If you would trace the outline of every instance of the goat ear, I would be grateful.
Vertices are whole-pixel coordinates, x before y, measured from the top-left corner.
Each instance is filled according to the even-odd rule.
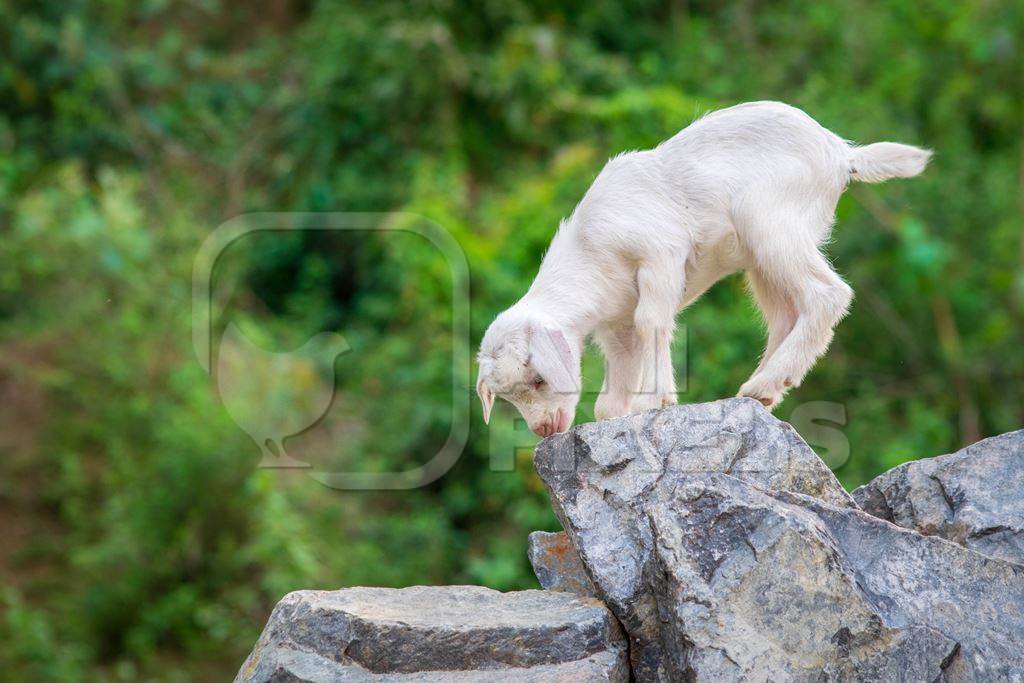
[[[476,389],[482,405],[483,417],[485,424],[489,424],[489,420],[495,399],[495,395],[493,391],[486,382],[481,374],[478,378]]]
[[[551,328],[540,328],[533,332],[530,343],[530,362],[533,367],[548,383],[556,392],[563,393],[579,392],[579,365],[566,338],[560,330]]]

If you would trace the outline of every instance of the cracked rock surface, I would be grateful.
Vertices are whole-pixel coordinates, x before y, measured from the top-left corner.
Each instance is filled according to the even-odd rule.
[[[679,483],[705,473],[725,473],[764,489],[790,491],[810,495],[842,509],[857,507],[827,467],[789,425],[774,418],[754,399],[729,399],[711,403],[686,405],[578,426],[568,432],[543,440],[535,452],[535,466],[550,494],[554,508],[600,596],[620,620],[630,636],[630,657],[635,677],[640,681],[666,679],[673,671],[667,667],[656,583],[660,569],[655,559],[654,530],[650,512],[661,490],[671,490]],[[682,647],[686,643],[671,641],[671,647]]]
[[[638,681],[842,680],[971,681],[1024,680],[1024,567],[886,522],[860,510],[823,463],[791,429],[750,400],[735,399],[706,404],[682,406],[581,426],[540,443],[534,461],[567,533],[598,593],[629,632],[632,671]],[[908,475],[942,481],[945,494],[929,490],[928,502],[953,512],[982,509],[985,491],[995,489],[988,514],[999,516],[978,524],[1011,526],[1021,489],[1016,456],[1019,433],[974,448],[975,461],[956,455],[910,465]],[[892,518],[928,510],[912,492],[905,506],[894,505]],[[942,530],[949,514],[924,530]],[[890,502],[897,499],[891,492],[877,495]]]
[[[805,495],[765,491],[725,474],[704,474],[658,489],[645,508],[654,539],[656,568],[650,572],[666,659],[662,677],[668,680],[790,680],[971,681],[1020,680],[1024,673],[1021,644],[1024,633],[1024,567],[978,554],[951,543],[904,530],[859,511],[832,505]]]
[[[564,593],[535,590],[504,593],[476,586],[419,586],[401,589],[355,588],[336,591],[300,591],[289,594],[277,604],[256,646],[237,675],[236,682],[277,681],[619,681],[629,681],[625,639],[617,622],[599,601]]]
[[[990,556],[1024,564],[1024,431],[1016,431],[981,441],[955,453],[906,463],[887,472],[854,491],[854,497],[866,512],[922,534],[938,536]]]

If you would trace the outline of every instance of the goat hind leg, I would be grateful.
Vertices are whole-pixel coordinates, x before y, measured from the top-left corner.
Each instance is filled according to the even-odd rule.
[[[767,331],[767,339],[765,348],[755,373],[761,370],[792,330],[797,320],[797,311],[786,293],[764,277],[756,270],[749,270],[746,275],[754,299],[762,313]]]
[[[814,244],[795,251],[792,244],[784,246],[775,241],[760,245],[757,255],[761,276],[782,291],[789,292],[797,317],[792,329],[775,350],[763,360],[762,365],[739,390],[739,395],[756,398],[770,409],[778,404],[789,389],[799,385],[818,357],[826,351],[831,341],[835,325],[845,316],[853,295],[852,290],[833,270]]]

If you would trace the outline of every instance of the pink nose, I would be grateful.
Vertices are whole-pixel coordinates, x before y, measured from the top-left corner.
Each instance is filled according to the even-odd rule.
[[[539,436],[546,437],[563,432],[567,429],[570,423],[570,419],[566,410],[559,408],[556,413],[553,419],[549,419],[535,425],[531,426],[531,430]]]

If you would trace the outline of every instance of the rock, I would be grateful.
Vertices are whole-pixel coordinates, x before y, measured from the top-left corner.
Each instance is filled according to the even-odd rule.
[[[583,681],[628,681],[628,668],[624,656],[607,651],[598,653],[585,659],[561,664],[541,665],[525,668],[508,668],[496,670],[462,671],[427,671],[414,673],[376,674],[358,668],[340,664],[334,661],[314,654],[282,648],[272,648],[265,653],[267,677],[242,680],[267,680],[279,683],[299,681],[313,683],[379,683],[383,682],[406,683],[544,683],[579,683]]]
[[[617,622],[599,601],[566,593],[535,590],[505,593],[474,586],[416,587],[400,589],[354,588],[336,591],[300,591],[289,594],[277,604],[256,646],[237,675],[236,682],[289,681],[559,681],[629,681],[625,639]]]
[[[854,492],[865,513],[792,429],[748,398],[677,407],[581,426],[541,442],[534,460],[566,532],[530,534],[528,556],[545,591],[500,592],[472,586],[354,589],[292,592],[278,604],[235,681],[395,681],[399,682],[472,681],[655,681],[1024,681],[1024,539],[1024,431],[988,440],[954,454],[900,466]]]
[[[586,573],[575,549],[564,532],[553,533],[540,531],[530,533],[528,540],[528,556],[536,576],[544,589],[571,593],[592,597],[596,596],[596,589]]]
[[[656,569],[651,572],[665,655],[666,680],[868,680],[945,681],[1019,680],[1024,674],[1020,645],[1024,638],[1024,567],[975,553],[940,539],[926,537],[893,526],[860,511],[834,506],[805,495],[760,490],[738,479],[723,474],[703,474],[658,490],[645,507],[654,542]]]
[[[600,596],[625,626],[631,641],[630,656],[634,674],[640,681],[664,679],[661,625],[655,596],[652,528],[647,515],[651,497],[659,489],[671,489],[680,482],[706,472],[725,472],[761,488],[792,491],[813,496],[839,507],[856,508],[855,504],[827,467],[790,426],[774,418],[754,399],[729,399],[712,403],[677,406],[627,417],[580,425],[566,433],[543,440],[535,452],[535,466],[550,494],[556,512]]]
[[[854,491],[854,497],[866,512],[922,534],[939,536],[984,554],[1024,564],[1024,429],[984,440],[952,454],[906,463],[887,472]]]

